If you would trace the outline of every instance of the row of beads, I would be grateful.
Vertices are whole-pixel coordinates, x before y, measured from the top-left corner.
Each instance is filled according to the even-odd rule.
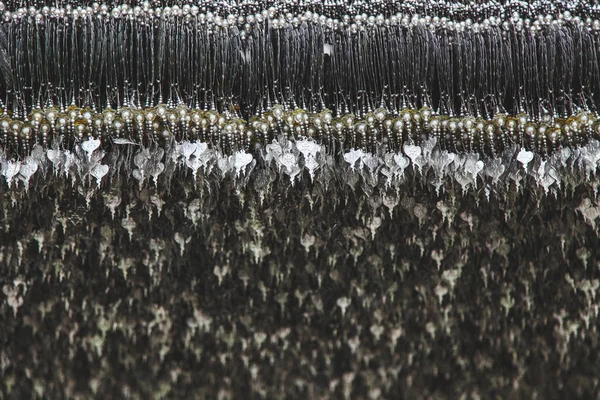
[[[490,120],[472,117],[452,117],[434,114],[430,109],[404,110],[398,115],[390,114],[386,109],[380,108],[360,119],[351,114],[334,117],[331,111],[326,109],[314,114],[303,109],[287,110],[278,104],[269,110],[246,121],[234,115],[189,108],[185,104],[174,107],[160,105],[152,108],[137,108],[123,107],[118,110],[108,108],[101,112],[72,105],[62,112],[58,108],[35,109],[24,120],[14,119],[6,111],[0,119],[0,142],[5,148],[25,152],[38,142],[47,146],[58,141],[63,145],[92,138],[99,138],[109,142],[116,139],[124,139],[141,143],[158,142],[172,138],[179,140],[197,140],[209,143],[226,151],[250,148],[254,145],[263,145],[282,135],[289,137],[308,137],[328,145],[340,144],[347,148],[360,148],[376,151],[381,145],[395,150],[407,142],[416,143],[434,136],[440,146],[456,152],[477,152],[494,156],[510,145],[516,144],[542,154],[547,154],[564,146],[575,146],[600,137],[600,118],[593,113],[583,112],[565,119],[548,116],[536,121],[523,114],[512,116],[497,114]]]
[[[69,4],[64,7],[20,8],[14,11],[6,10],[4,4],[0,2],[0,9],[3,13],[5,22],[16,21],[23,19],[32,19],[41,24],[48,18],[77,20],[86,18],[107,19],[126,19],[147,22],[156,19],[190,22],[194,21],[213,26],[217,29],[236,26],[241,29],[250,29],[255,24],[261,24],[268,20],[271,27],[276,29],[291,26],[298,26],[305,22],[318,23],[332,29],[347,29],[357,31],[376,26],[393,26],[400,25],[404,27],[424,26],[432,30],[443,29],[460,31],[471,30],[476,32],[500,26],[507,31],[513,29],[535,31],[541,30],[544,26],[570,24],[594,31],[600,31],[600,20],[595,18],[600,11],[590,8],[590,13],[584,16],[572,16],[568,10],[555,15],[543,14],[522,18],[518,12],[508,13],[499,6],[497,16],[490,16],[478,21],[474,13],[473,18],[457,19],[441,16],[421,15],[417,13],[396,13],[386,17],[380,13],[375,15],[359,14],[346,14],[338,18],[309,11],[298,13],[290,13],[286,7],[272,7],[253,14],[247,14],[242,10],[224,15],[209,11],[205,12],[195,4],[175,5],[171,7],[151,7],[147,1],[136,7],[124,4],[111,7],[105,4],[94,3],[86,7],[73,7]]]

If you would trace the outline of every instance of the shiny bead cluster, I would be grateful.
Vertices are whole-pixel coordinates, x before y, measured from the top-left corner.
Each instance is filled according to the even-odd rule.
[[[565,7],[560,8],[553,5],[535,7],[524,2],[509,2],[505,5],[451,3],[440,1],[428,2],[428,8],[409,3],[398,10],[384,5],[365,6],[349,5],[327,8],[319,11],[317,6],[295,6],[282,1],[274,2],[270,7],[260,10],[243,3],[237,4],[233,2],[227,7],[217,7],[211,2],[199,5],[195,2],[175,4],[171,6],[153,7],[149,1],[134,4],[94,4],[74,7],[70,3],[64,6],[22,7],[9,11],[5,3],[0,2],[0,9],[6,23],[29,18],[43,24],[46,19],[71,19],[75,21],[90,18],[99,20],[120,19],[144,21],[159,20],[201,23],[223,29],[235,26],[248,32],[255,25],[269,21],[270,26],[275,29],[300,26],[304,22],[318,23],[328,28],[337,30],[344,29],[356,32],[375,26],[399,26],[406,27],[423,26],[430,30],[469,31],[477,32],[497,27],[508,31],[512,29],[536,32],[549,25],[560,26],[571,24],[596,32],[600,31],[600,7],[581,4],[571,4],[569,9],[574,10],[579,6],[585,13],[575,15]],[[341,13],[340,8],[348,13]],[[372,14],[364,13],[371,10]]]
[[[404,143],[419,143],[425,139],[435,137],[441,148],[456,152],[474,152],[494,157],[513,144],[541,154],[548,154],[565,146],[581,145],[592,139],[600,139],[600,116],[585,111],[565,119],[546,116],[536,121],[525,114],[513,115],[497,114],[490,120],[468,116],[456,117],[437,115],[427,108],[416,110],[405,109],[396,115],[381,107],[363,118],[350,114],[336,116],[328,109],[313,114],[302,109],[287,110],[277,104],[263,114],[253,117],[248,121],[232,115],[190,108],[184,105],[173,107],[159,105],[151,108],[137,108],[123,107],[117,110],[108,108],[98,113],[91,109],[72,106],[63,111],[56,108],[36,109],[24,120],[11,118],[6,112],[0,119],[0,144],[6,148],[25,153],[37,143],[49,146],[57,143],[63,146],[93,138],[109,143],[117,141],[146,144],[168,140],[195,140],[208,143],[227,152],[252,149],[256,145],[265,145],[282,135],[288,138],[309,138],[333,147],[359,148],[375,152],[381,148],[400,149]]]

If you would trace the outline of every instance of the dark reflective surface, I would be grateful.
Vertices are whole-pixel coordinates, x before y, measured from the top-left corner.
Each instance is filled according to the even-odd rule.
[[[0,307],[0,392],[3,398],[29,398],[34,393],[43,398],[316,398],[331,397],[364,398],[557,398],[592,398],[598,391],[598,323],[600,271],[593,182],[545,195],[541,189],[525,186],[520,193],[499,183],[487,200],[482,180],[463,195],[461,187],[449,181],[441,194],[410,169],[403,184],[387,189],[382,182],[374,187],[358,175],[354,190],[343,165],[326,180],[311,181],[307,172],[292,187],[286,175],[258,168],[245,180],[200,173],[196,187],[188,173],[177,172],[156,187],[116,174],[100,188],[61,177],[35,180],[26,194],[22,186],[1,189],[0,280],[3,291]]]

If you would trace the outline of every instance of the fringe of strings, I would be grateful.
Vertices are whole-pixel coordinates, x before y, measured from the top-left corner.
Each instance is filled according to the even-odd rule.
[[[264,112],[277,103],[290,110],[300,108],[314,113],[329,108],[335,115],[355,113],[359,118],[381,107],[395,114],[404,108],[417,109],[428,106],[437,114],[489,118],[500,112],[511,114],[525,113],[535,121],[547,115],[564,118],[582,111],[597,112],[600,93],[599,32],[579,19],[561,19],[527,28],[516,19],[464,28],[414,19],[407,25],[400,22],[337,27],[312,18],[267,18],[251,23],[235,19],[230,24],[219,26],[204,14],[172,15],[167,18],[147,17],[100,17],[58,18],[40,15],[10,19],[0,29],[0,96],[3,108],[17,118],[26,118],[32,109],[55,106],[62,110],[74,104],[96,110],[124,107],[150,107],[163,103],[169,106],[185,105],[206,110],[214,110],[247,118]]]

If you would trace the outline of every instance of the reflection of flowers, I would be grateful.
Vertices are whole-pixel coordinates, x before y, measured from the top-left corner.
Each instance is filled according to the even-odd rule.
[[[188,318],[187,323],[188,326],[194,334],[198,328],[202,332],[209,332],[210,328],[213,321],[212,317],[208,316],[198,309],[194,309],[193,317]]]
[[[23,305],[24,301],[23,297],[24,297],[27,291],[27,285],[24,281],[19,278],[14,280],[13,284],[5,284],[3,287],[3,292],[7,299],[7,303],[13,310],[14,315],[16,316],[18,311],[19,307]]]
[[[135,179],[139,181],[140,188],[142,187],[143,183],[148,175],[152,176],[154,184],[158,185],[158,176],[165,170],[165,166],[162,160],[164,153],[164,148],[159,147],[151,152],[149,148],[142,148],[134,158],[134,164],[138,167],[132,173]]]
[[[12,184],[13,179],[19,172],[21,165],[20,161],[16,161],[6,160],[1,164],[0,173],[4,176],[9,187],[10,188]]]
[[[152,177],[154,186],[158,186],[158,180],[161,175],[166,183],[176,170],[191,170],[195,182],[201,167],[205,178],[215,171],[221,179],[230,178],[243,185],[254,174],[257,187],[273,181],[278,172],[288,176],[292,185],[303,177],[302,172],[307,170],[311,181],[320,180],[325,183],[339,172],[344,182],[354,188],[360,182],[365,190],[370,190],[379,184],[381,178],[387,188],[397,187],[404,182],[408,172],[426,177],[439,194],[450,181],[458,183],[464,192],[479,187],[483,181],[487,195],[492,194],[490,183],[497,188],[499,182],[513,181],[518,188],[531,183],[548,195],[571,183],[574,170],[583,171],[589,181],[600,161],[600,143],[591,142],[584,146],[563,149],[543,158],[539,153],[524,150],[515,145],[495,157],[482,157],[480,152],[451,152],[433,138],[421,142],[420,146],[407,144],[397,152],[381,147],[374,153],[359,148],[340,153],[332,152],[324,145],[307,138],[290,139],[281,136],[255,151],[239,150],[230,155],[207,143],[186,141],[169,143],[148,148],[132,143],[122,143],[112,148],[109,157],[99,145],[99,140],[91,139],[83,142],[71,151],[56,147],[45,149],[39,145],[33,148],[30,155],[21,160],[7,158],[6,154],[0,149],[0,175],[10,189],[19,181],[23,182],[26,191],[36,177],[51,179],[60,177],[70,179],[74,184],[94,178],[97,187],[108,174],[126,173],[125,179],[133,177],[142,188],[148,177]],[[136,152],[133,158],[129,155],[134,148]],[[95,191],[90,191],[86,196],[92,196]]]

